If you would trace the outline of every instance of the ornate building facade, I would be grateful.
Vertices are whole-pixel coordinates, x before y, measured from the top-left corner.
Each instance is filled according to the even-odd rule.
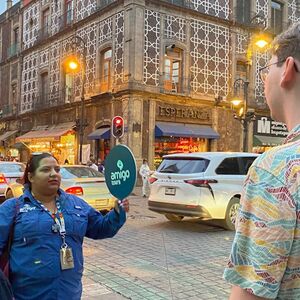
[[[7,149],[18,149],[23,161],[31,151],[52,151],[62,163],[66,158],[73,163],[78,162],[79,127],[84,126],[83,147],[85,157],[90,153],[96,158],[104,159],[109,150],[116,142],[110,132],[111,118],[117,114],[125,119],[125,133],[120,141],[130,147],[138,160],[147,157],[152,166],[158,164],[163,154],[178,152],[209,151],[240,151],[242,147],[242,124],[233,117],[233,110],[228,100],[233,93],[234,79],[241,78],[249,83],[249,107],[261,115],[267,114],[258,70],[268,62],[268,55],[252,49],[251,37],[257,28],[252,22],[257,16],[265,22],[264,27],[273,34],[281,31],[291,24],[300,21],[299,7],[296,0],[281,1],[259,0],[175,0],[171,1],[125,0],[40,0],[28,0],[7,10],[0,18],[2,46],[0,103],[2,112],[0,121],[2,146]],[[64,62],[71,55],[76,55],[85,68],[77,73],[67,73]],[[253,147],[252,126],[249,126],[249,151]],[[84,120],[80,119],[82,95],[84,98]],[[8,58],[4,54],[9,47],[15,51]],[[252,54],[250,63],[246,55],[250,50]],[[14,43],[21,46],[13,49]],[[81,88],[84,82],[84,96]],[[10,131],[9,138],[4,135]],[[19,30],[15,36],[15,28]]]

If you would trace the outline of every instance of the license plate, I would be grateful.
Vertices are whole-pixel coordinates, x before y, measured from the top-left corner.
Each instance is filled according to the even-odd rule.
[[[176,193],[176,189],[174,188],[165,188],[165,195],[170,195],[174,196]]]

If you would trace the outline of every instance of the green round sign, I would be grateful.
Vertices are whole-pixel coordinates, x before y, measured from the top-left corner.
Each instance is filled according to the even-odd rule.
[[[129,196],[133,189],[136,183],[137,171],[136,162],[131,150],[127,146],[123,145],[114,146],[105,160],[105,173],[104,171],[107,186],[112,195],[116,197],[117,199],[122,200]]]

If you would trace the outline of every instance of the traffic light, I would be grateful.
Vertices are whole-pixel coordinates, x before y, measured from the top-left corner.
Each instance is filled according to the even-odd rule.
[[[119,138],[123,136],[124,132],[124,119],[120,116],[115,116],[112,120],[112,134],[115,138]]]

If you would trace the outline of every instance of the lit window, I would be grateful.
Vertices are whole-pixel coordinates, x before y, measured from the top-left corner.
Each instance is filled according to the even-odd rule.
[[[110,90],[111,88],[111,68],[112,54],[112,50],[110,49],[104,50],[106,51],[101,52],[101,69],[100,82],[101,92],[106,92]]]
[[[174,48],[170,50],[165,51],[167,52],[166,53],[164,61],[164,88],[166,91],[179,92],[181,91],[181,85],[182,77],[181,79],[182,69],[182,52],[180,49]]]

